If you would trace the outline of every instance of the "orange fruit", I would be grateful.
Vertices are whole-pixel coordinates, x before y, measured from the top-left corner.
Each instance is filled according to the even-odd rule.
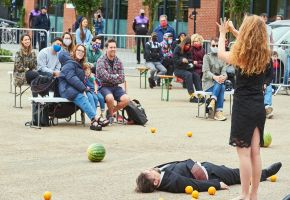
[[[187,134],[188,137],[192,137],[192,131],[188,131]]]
[[[153,127],[150,129],[151,133],[155,133],[157,129]]]
[[[44,200],[50,200],[51,198],[51,192],[47,191],[43,194],[43,196]]]
[[[185,191],[186,194],[192,194],[193,190],[193,187],[191,186],[186,186]]]
[[[192,197],[196,199],[198,199],[199,193],[197,190],[194,190],[192,193]]]
[[[216,191],[215,187],[212,186],[208,188],[208,193],[211,195],[215,195]]]
[[[270,178],[271,183],[272,182],[276,182],[277,178],[277,176],[276,175],[272,175]]]

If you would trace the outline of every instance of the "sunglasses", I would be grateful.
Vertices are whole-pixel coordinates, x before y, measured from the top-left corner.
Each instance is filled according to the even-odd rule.
[[[218,47],[218,45],[210,45],[213,47]]]

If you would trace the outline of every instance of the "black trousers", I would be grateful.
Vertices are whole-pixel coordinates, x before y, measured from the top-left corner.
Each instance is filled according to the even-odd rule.
[[[26,80],[29,85],[31,85],[31,83],[35,78],[39,76],[39,73],[36,71],[28,70],[25,74]],[[39,96],[36,94],[38,93],[33,93],[32,91],[32,96],[35,97]]]
[[[196,90],[198,91],[202,90],[202,86],[200,76],[196,73],[193,71],[179,69],[175,69],[174,72],[175,76],[179,77],[179,78],[183,79],[184,82],[185,80],[187,90],[189,94],[194,93],[194,90],[193,85],[194,85]]]
[[[36,49],[36,45],[38,41],[38,36],[39,32],[34,30],[32,36],[32,45],[34,49]]]
[[[136,36],[137,44],[137,61],[140,62],[141,47],[141,43],[142,43],[143,49],[143,53],[145,49],[146,38],[144,37],[138,37],[138,35],[136,35],[137,37]]]
[[[208,162],[203,162],[202,165],[203,166],[205,167],[208,173],[209,179],[217,179],[224,183],[228,185],[232,185],[239,184],[241,183],[240,176],[240,172],[238,168],[233,168],[235,169],[229,168],[223,165],[219,166]],[[261,179],[260,181],[264,181],[267,179],[266,170],[262,170]]]

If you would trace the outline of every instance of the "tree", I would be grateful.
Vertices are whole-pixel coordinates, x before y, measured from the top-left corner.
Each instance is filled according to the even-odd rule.
[[[152,32],[153,28],[154,22],[156,19],[156,13],[158,5],[161,1],[162,0],[143,0],[143,5],[148,7],[149,13],[148,12],[149,18],[149,32]]]
[[[228,18],[234,22],[236,27],[239,27],[241,24],[245,13],[249,12],[250,4],[250,0],[225,0],[225,12]]]
[[[91,23],[92,25],[93,14],[96,10],[100,8],[102,4],[102,0],[65,0],[51,0],[52,4],[56,5],[57,4],[71,3],[73,4],[78,15],[80,15],[87,18],[90,25]]]

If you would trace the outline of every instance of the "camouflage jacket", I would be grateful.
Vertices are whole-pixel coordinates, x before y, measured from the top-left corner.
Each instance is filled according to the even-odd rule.
[[[31,54],[27,55],[23,54],[21,51],[21,50],[16,52],[14,64],[14,72],[16,72],[20,73],[25,72],[29,70],[33,70],[36,69],[37,65],[37,58],[35,52],[32,51]]]

